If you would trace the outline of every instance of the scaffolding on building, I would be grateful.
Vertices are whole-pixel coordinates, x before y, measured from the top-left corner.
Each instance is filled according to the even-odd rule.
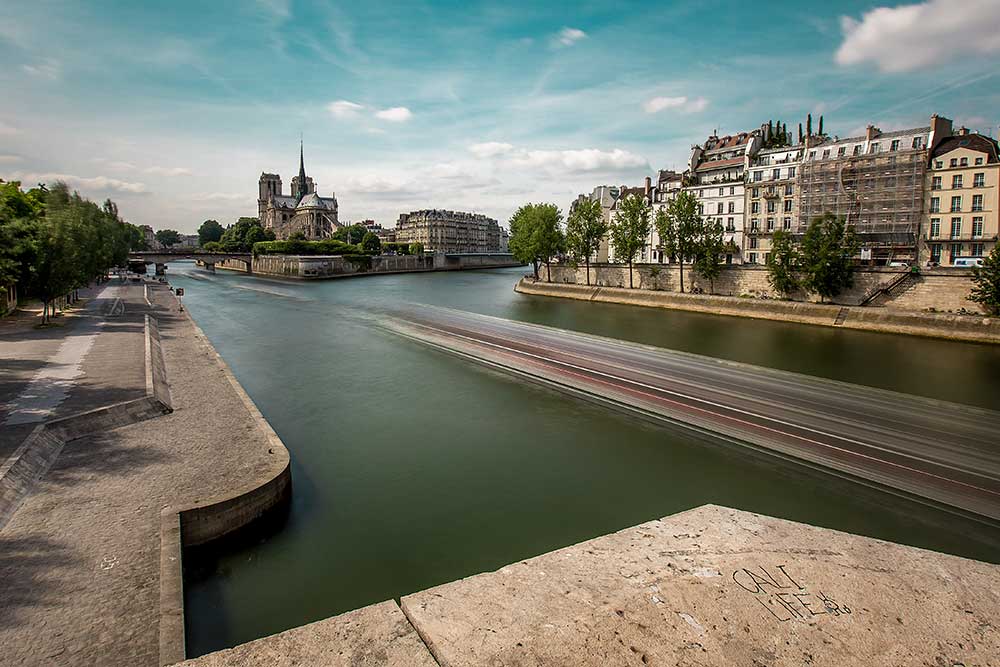
[[[812,220],[827,213],[843,216],[849,226],[853,226],[864,248],[871,252],[871,259],[877,263],[887,263],[894,260],[916,261],[920,220],[923,211],[924,179],[927,162],[927,150],[912,150],[838,157],[832,159],[803,161],[799,171],[799,217],[796,235],[802,235]]]

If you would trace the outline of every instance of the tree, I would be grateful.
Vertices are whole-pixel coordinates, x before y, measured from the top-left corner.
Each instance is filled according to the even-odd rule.
[[[581,259],[585,262],[586,270],[586,284],[590,286],[590,259],[599,249],[602,238],[608,231],[608,225],[604,219],[599,201],[587,199],[577,204],[568,217],[566,228],[566,243],[568,251],[577,261]]]
[[[801,121],[798,125],[798,143],[801,144],[803,143],[803,131],[802,124]]]
[[[678,259],[680,275],[680,292],[684,293],[684,274],[683,265],[685,260],[696,256],[699,236],[703,223],[698,207],[697,198],[690,191],[684,191],[667,203],[664,216],[657,216],[658,231],[665,250],[669,257]]]
[[[222,249],[226,252],[251,252],[255,242],[276,240],[273,230],[262,227],[258,218],[248,217],[240,217],[237,222],[226,228],[219,241]]]
[[[803,238],[801,249],[801,263],[804,276],[803,287],[820,295],[822,301],[836,296],[844,289],[853,285],[853,257],[860,246],[853,228],[846,225],[845,218],[828,213],[814,219],[810,224]]]
[[[410,254],[417,255],[424,253],[424,247],[422,243],[418,242],[414,242],[409,245]]]
[[[807,114],[806,129],[806,136],[812,136],[812,122],[811,113]]]
[[[818,134],[821,136],[825,136],[824,131],[824,119],[822,115],[821,115],[819,119]]]
[[[620,261],[624,259],[627,263],[629,268],[629,289],[633,288],[633,263],[636,256],[644,247],[650,232],[651,223],[650,216],[650,207],[645,198],[635,194],[631,194],[620,200],[610,229],[611,241],[614,247],[615,258]]]
[[[199,241],[199,245],[204,247],[206,243],[213,242],[219,242],[225,230],[216,220],[210,219],[204,221],[198,230]]]
[[[361,240],[361,248],[364,253],[372,255],[377,255],[381,253],[381,241],[377,235],[368,230]]]
[[[155,237],[158,242],[169,249],[169,247],[180,242],[181,238],[180,234],[176,230],[166,229],[155,231]]]
[[[509,243],[509,248],[514,257],[519,261],[532,264],[535,278],[537,281],[539,264],[545,262],[547,269],[547,281],[551,279],[549,263],[552,257],[564,248],[565,238],[560,228],[562,214],[556,205],[544,203],[536,204],[529,203],[522,206],[516,211],[510,220],[511,237]]]
[[[361,243],[364,236],[369,231],[364,225],[358,224],[353,224],[341,228],[332,234],[334,239],[353,244]]]
[[[694,267],[696,272],[704,279],[710,280],[710,292],[714,295],[714,280],[718,278],[721,272],[720,259],[726,247],[723,238],[723,226],[720,218],[707,221],[700,226],[695,254],[696,258]]]
[[[779,229],[773,234],[771,251],[767,259],[768,279],[772,287],[780,293],[787,295],[799,288],[799,280],[795,273],[798,269],[799,254],[790,233]]]
[[[996,245],[984,261],[982,267],[973,267],[973,288],[967,300],[980,304],[987,313],[994,316],[1000,315],[1000,245]]]

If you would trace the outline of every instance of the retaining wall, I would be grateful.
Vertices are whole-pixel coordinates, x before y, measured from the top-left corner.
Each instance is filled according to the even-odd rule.
[[[313,255],[259,255],[253,259],[252,274],[297,279],[325,279],[363,275],[490,268],[521,266],[510,255],[494,254],[447,255],[442,253],[427,253],[418,255],[385,255],[372,257],[370,266],[350,261],[341,256]],[[245,263],[225,259],[215,264],[217,268],[247,272]]]
[[[902,310],[972,311],[980,312],[978,305],[966,300],[972,288],[971,271],[964,269],[936,268],[924,269],[920,275],[911,278],[891,295],[879,297],[874,304]],[[779,296],[768,282],[767,267],[741,265],[724,267],[713,284],[701,278],[687,265],[684,270],[685,292],[695,288],[709,294],[738,297],[742,295],[758,297],[764,295],[775,298]],[[854,275],[854,285],[832,300],[835,305],[856,305],[875,288],[891,284],[905,269],[874,268],[857,270]],[[633,268],[633,286],[638,289],[651,291],[680,292],[679,270],[676,264],[636,264]],[[629,288],[628,266],[616,264],[591,264],[590,285],[597,286]],[[551,264],[551,283],[587,285],[586,267],[563,264]],[[820,301],[817,296],[799,292],[787,296],[796,301]],[[541,266],[539,274],[543,281],[547,278],[546,266]]]
[[[852,307],[804,302],[769,300],[721,296],[684,294],[646,290],[605,287],[589,287],[572,284],[547,283],[523,277],[514,288],[517,292],[534,295],[570,298],[580,300],[693,311],[712,314],[784,321],[842,328],[917,335],[975,342],[1000,343],[1000,318],[992,318],[979,315],[961,315],[941,313],[925,313],[874,307]],[[840,314],[845,317],[838,322]]]

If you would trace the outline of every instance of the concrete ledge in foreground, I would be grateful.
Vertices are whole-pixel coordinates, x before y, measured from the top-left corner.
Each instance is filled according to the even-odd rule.
[[[437,667],[433,658],[394,601],[386,601],[232,648],[181,663],[189,667],[237,667],[264,665],[271,667],[370,667],[388,665],[403,667]]]
[[[401,607],[442,667],[482,665],[528,666],[681,665],[987,665],[1000,656],[1000,637],[996,621],[1000,607],[1000,566],[716,506],[703,506],[482,574],[404,597]]]
[[[696,295],[659,291],[551,283],[523,278],[515,285],[515,291],[524,294],[688,311],[730,316],[745,317],[887,333],[895,333],[973,342],[1000,343],[1000,318],[983,316],[912,312],[876,307],[857,307],[790,301],[752,299],[714,295]]]

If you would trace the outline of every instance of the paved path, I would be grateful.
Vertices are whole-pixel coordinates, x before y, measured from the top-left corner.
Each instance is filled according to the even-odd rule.
[[[574,332],[440,308],[424,308],[405,315],[392,326],[425,342],[534,378],[567,391],[633,410],[646,416],[700,428],[771,451],[1000,521],[1000,448],[996,447],[1000,424],[1000,412],[971,407],[613,340]]]
[[[215,495],[220,489],[236,488],[269,468],[267,442],[218,363],[213,349],[197,335],[189,319],[173,310],[174,298],[168,295],[152,311],[159,322],[174,413],[67,444],[51,468],[0,534],[0,665],[157,665],[159,654],[160,509],[166,505],[187,504]],[[142,327],[126,319],[103,328],[82,363],[83,374],[59,411],[122,401],[144,377]],[[129,317],[141,318],[145,305],[138,287],[126,287]]]

